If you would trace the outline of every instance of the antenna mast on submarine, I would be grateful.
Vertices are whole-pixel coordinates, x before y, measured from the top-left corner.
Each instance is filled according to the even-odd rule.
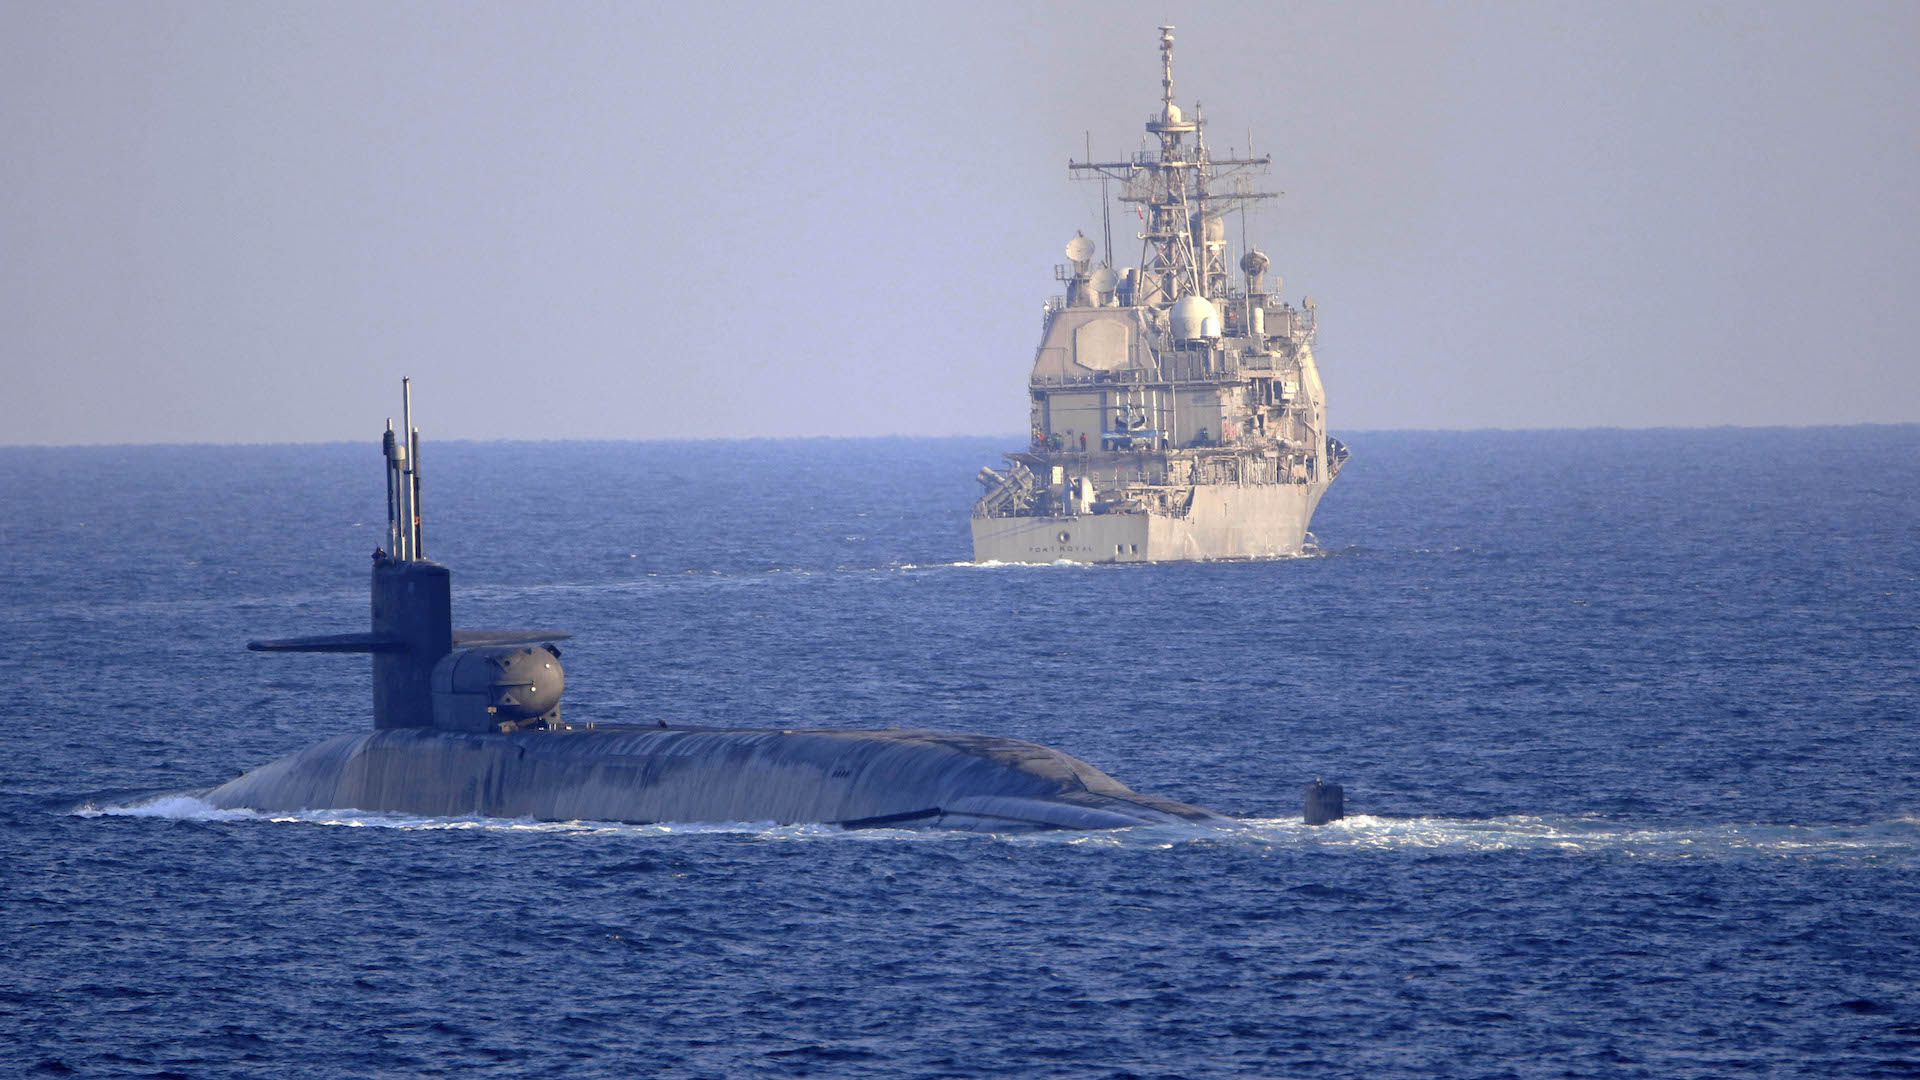
[[[383,444],[383,452],[387,462],[387,476],[389,527],[388,532],[392,560],[399,562],[410,562],[425,559],[423,554],[419,472],[418,468],[419,432],[411,423],[411,401],[410,378],[403,378],[403,405],[401,437],[396,439],[392,418],[388,418]]]

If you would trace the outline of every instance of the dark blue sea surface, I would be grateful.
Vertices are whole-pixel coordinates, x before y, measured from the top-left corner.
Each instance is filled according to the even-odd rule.
[[[1132,786],[1248,819],[1241,825],[996,837],[768,824],[653,826],[428,819],[342,811],[275,817],[211,810],[194,793],[369,719],[365,658],[246,653],[246,638],[365,629],[367,556],[385,537],[378,446],[0,448],[0,553],[7,706],[0,763],[0,1074],[220,1078],[414,1075],[728,1077],[1666,1077],[1920,1076],[1920,426],[1824,429],[1365,434],[1318,514],[1315,554],[1270,562],[1093,568],[967,565],[972,473],[1015,439],[433,444],[423,454],[428,553],[454,568],[456,624],[566,627],[569,718],[782,726],[926,726],[1031,738],[1089,760]],[[1317,776],[1344,783],[1352,818],[1319,830],[1299,823],[1301,785]]]

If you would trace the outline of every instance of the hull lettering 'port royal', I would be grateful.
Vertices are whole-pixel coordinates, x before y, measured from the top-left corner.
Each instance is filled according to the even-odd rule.
[[[1030,376],[1032,441],[1025,451],[1008,454],[1006,471],[983,467],[978,477],[986,492],[972,511],[975,562],[1123,562],[1261,557],[1299,554],[1316,505],[1349,454],[1326,430],[1324,390],[1313,357],[1316,305],[1307,297],[1297,307],[1281,298],[1282,281],[1268,278],[1269,257],[1249,247],[1239,258],[1240,284],[1230,274],[1225,214],[1274,195],[1253,190],[1246,178],[1271,166],[1271,156],[1215,157],[1208,150],[1198,105],[1189,117],[1173,101],[1171,26],[1161,28],[1163,103],[1145,126],[1158,144],[1123,161],[1069,163],[1070,175],[1119,184],[1121,202],[1134,206],[1142,227],[1138,265],[1114,270],[1110,224],[1105,259],[1096,265],[1094,242],[1076,233],[1056,274],[1067,290],[1045,306],[1043,335]]]

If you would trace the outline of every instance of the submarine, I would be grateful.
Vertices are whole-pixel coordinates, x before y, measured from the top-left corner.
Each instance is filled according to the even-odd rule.
[[[560,706],[566,680],[557,643],[570,635],[551,629],[453,629],[449,569],[423,555],[418,429],[412,423],[411,380],[402,379],[402,428],[388,420],[385,435],[388,540],[372,556],[370,633],[249,641],[253,651],[371,654],[373,730],[345,733],[250,771],[201,795],[214,807],[272,813],[342,809],[430,816],[639,823],[824,823],[848,828],[899,827],[981,831],[1090,830],[1190,822],[1230,825],[1231,820],[1196,806],[1135,791],[1085,761],[1037,743],[997,736],[924,730],[762,729],[566,722]]]

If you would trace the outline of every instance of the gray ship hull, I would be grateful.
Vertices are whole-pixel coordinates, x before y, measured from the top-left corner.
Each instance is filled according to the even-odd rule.
[[[1196,487],[1190,508],[1178,515],[1154,512],[1044,516],[974,517],[971,523],[975,563],[1048,563],[1060,561],[1099,563],[1258,558],[1297,555],[1304,550],[1309,524],[1327,483],[1304,484],[1206,485]]]
[[[851,827],[892,825],[986,831],[1063,828],[1090,829],[1227,820],[1194,806],[1134,792],[1086,762],[1043,746],[1014,739],[921,731],[767,730],[601,728],[504,734],[394,729],[339,736],[248,773],[206,794],[214,806],[274,813],[331,809],[564,821],[833,823]]]
[[[1138,259],[1130,265],[1117,261],[1109,207],[1103,207],[1104,259],[1090,234],[1076,230],[1053,273],[1066,289],[1045,301],[1040,339],[1027,379],[1029,441],[1000,468],[984,467],[975,475],[983,490],[971,523],[975,562],[1136,562],[1266,558],[1300,554],[1316,504],[1349,453],[1327,428],[1326,394],[1313,353],[1319,306],[1303,295],[1297,308],[1285,298],[1268,256],[1247,243],[1245,209],[1280,193],[1255,191],[1248,177],[1268,169],[1273,158],[1211,151],[1197,102],[1189,114],[1173,100],[1172,26],[1160,26],[1160,104],[1146,122],[1147,148],[1118,159],[1069,160],[1070,177],[1101,181],[1103,202],[1114,184],[1140,220]],[[1226,221],[1237,210],[1242,227],[1238,260]]]

